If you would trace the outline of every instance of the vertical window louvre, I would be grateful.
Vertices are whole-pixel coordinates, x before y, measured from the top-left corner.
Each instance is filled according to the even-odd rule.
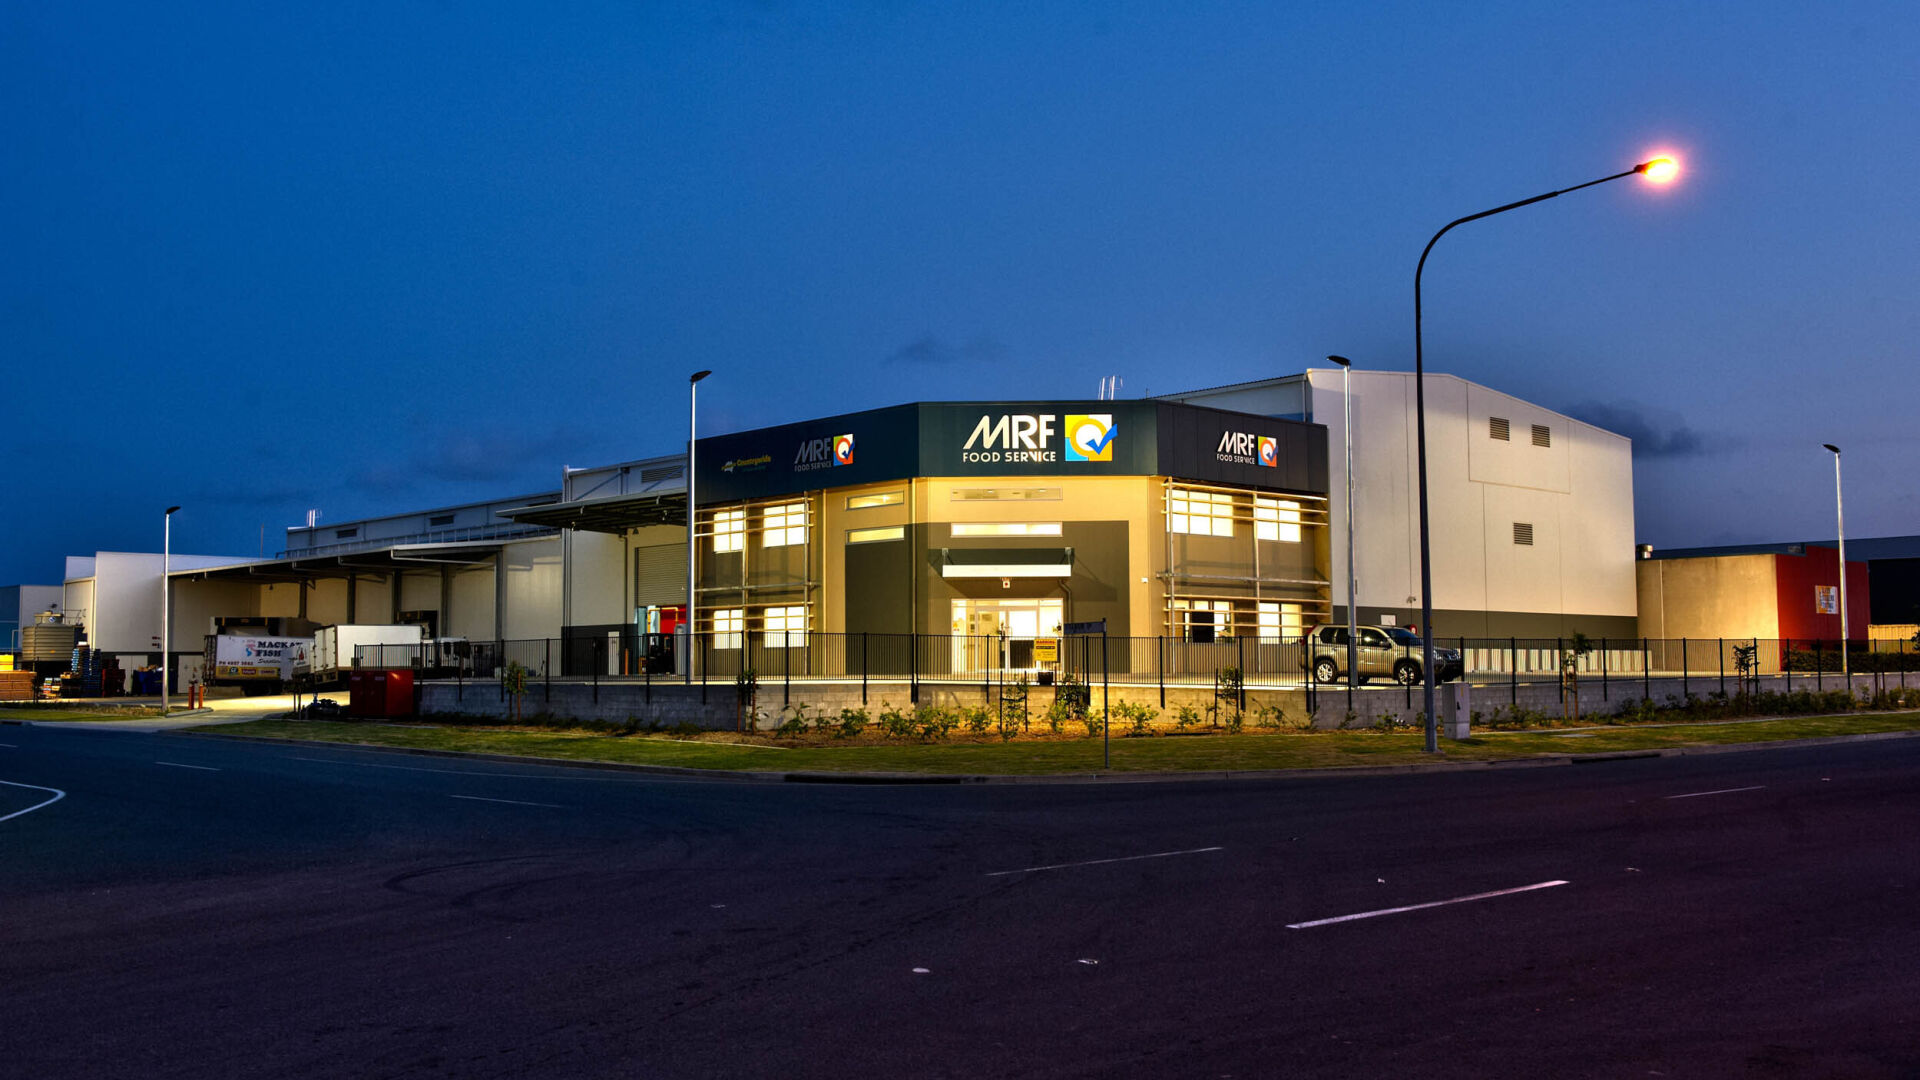
[[[1168,530],[1172,532],[1200,535],[1233,536],[1233,496],[1229,493],[1173,489],[1169,496]]]
[[[1532,546],[1534,542],[1534,526],[1530,523],[1514,522],[1513,527],[1513,542],[1517,545]]]
[[[1540,425],[1532,425],[1532,439],[1533,445],[1541,447],[1551,447],[1551,431],[1548,426]]]
[[[1499,417],[1489,417],[1489,437],[1495,440],[1510,441],[1510,427],[1508,419]]]

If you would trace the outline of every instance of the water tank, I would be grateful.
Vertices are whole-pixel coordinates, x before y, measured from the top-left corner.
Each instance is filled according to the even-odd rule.
[[[58,612],[37,613],[34,624],[20,628],[21,640],[20,660],[29,663],[52,663],[70,661],[78,641],[78,627],[64,622],[64,617]]]

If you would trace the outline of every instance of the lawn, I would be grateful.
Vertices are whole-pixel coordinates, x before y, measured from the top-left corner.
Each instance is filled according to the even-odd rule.
[[[1580,732],[1502,732],[1442,743],[1439,756],[1425,754],[1420,732],[1258,733],[1112,739],[1110,768],[1103,768],[1100,739],[1042,739],[1012,742],[956,740],[933,744],[902,742],[788,746],[730,741],[732,736],[712,735],[690,738],[642,734],[624,736],[565,730],[266,720],[199,729],[220,734],[706,769],[783,772],[865,772],[941,775],[1010,775],[1296,769],[1485,761],[1920,730],[1920,711],[1785,718],[1734,724],[1618,727]]]
[[[143,709],[135,708],[106,711],[94,709],[64,709],[56,707],[0,707],[0,720],[24,720],[69,722],[82,721],[120,721],[158,715],[158,708]]]

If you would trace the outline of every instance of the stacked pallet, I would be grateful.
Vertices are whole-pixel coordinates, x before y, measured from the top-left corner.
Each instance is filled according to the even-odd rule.
[[[34,699],[34,672],[19,670],[0,671],[0,701],[29,701]]]
[[[101,654],[87,646],[77,646],[72,653],[72,673],[74,677],[71,690],[63,686],[62,697],[84,697],[91,698],[101,696],[103,659]]]

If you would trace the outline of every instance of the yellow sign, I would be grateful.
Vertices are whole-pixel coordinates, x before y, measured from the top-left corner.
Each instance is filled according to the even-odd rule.
[[[1036,664],[1050,664],[1058,662],[1058,639],[1052,638],[1038,638],[1033,641],[1033,657]]]

